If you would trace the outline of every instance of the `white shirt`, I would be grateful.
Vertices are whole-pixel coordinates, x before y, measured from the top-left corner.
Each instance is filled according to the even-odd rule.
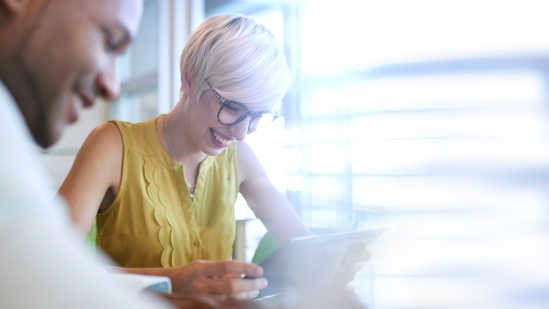
[[[85,246],[83,240],[78,239],[69,222],[65,206],[60,200],[53,198],[55,192],[39,163],[31,137],[23,118],[9,93],[0,81],[0,141],[2,145],[0,155],[0,308],[167,308],[164,303],[129,288],[112,282],[97,258]]]

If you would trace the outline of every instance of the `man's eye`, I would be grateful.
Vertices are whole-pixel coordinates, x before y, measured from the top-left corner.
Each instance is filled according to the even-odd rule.
[[[107,28],[103,28],[102,31],[103,31],[103,35],[105,42],[105,47],[108,51],[112,52],[121,53],[124,51],[125,47],[125,43],[124,36],[117,31],[112,31]]]
[[[118,40],[117,40],[112,37],[108,37],[106,40],[107,49],[111,51],[117,51],[119,44]]]

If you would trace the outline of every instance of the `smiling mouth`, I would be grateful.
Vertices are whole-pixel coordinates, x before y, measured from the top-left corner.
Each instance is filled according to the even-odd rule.
[[[211,128],[210,127],[210,131],[215,143],[214,144],[219,147],[226,147],[232,141],[227,139],[226,139],[219,134],[218,134]]]

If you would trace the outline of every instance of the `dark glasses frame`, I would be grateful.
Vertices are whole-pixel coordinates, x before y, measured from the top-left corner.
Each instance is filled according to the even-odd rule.
[[[224,125],[228,126],[232,126],[237,124],[241,122],[250,116],[250,120],[248,124],[248,132],[251,133],[257,129],[251,125],[257,120],[259,120],[263,115],[268,114],[273,115],[273,120],[276,120],[279,116],[278,114],[271,112],[253,112],[249,110],[247,106],[243,103],[238,102],[226,99],[221,96],[211,85],[207,80],[206,82],[209,88],[207,89],[212,91],[221,105],[217,113],[217,118],[218,122]],[[225,108],[232,112],[237,111],[242,111],[242,115],[241,115],[235,120],[230,122],[226,122],[222,121],[220,116],[224,108]]]

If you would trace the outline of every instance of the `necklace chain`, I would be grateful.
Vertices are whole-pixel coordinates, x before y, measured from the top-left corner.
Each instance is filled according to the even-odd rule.
[[[190,194],[191,199],[193,200],[195,196],[194,191],[195,191],[195,187],[191,185],[186,181],[187,187]]]

